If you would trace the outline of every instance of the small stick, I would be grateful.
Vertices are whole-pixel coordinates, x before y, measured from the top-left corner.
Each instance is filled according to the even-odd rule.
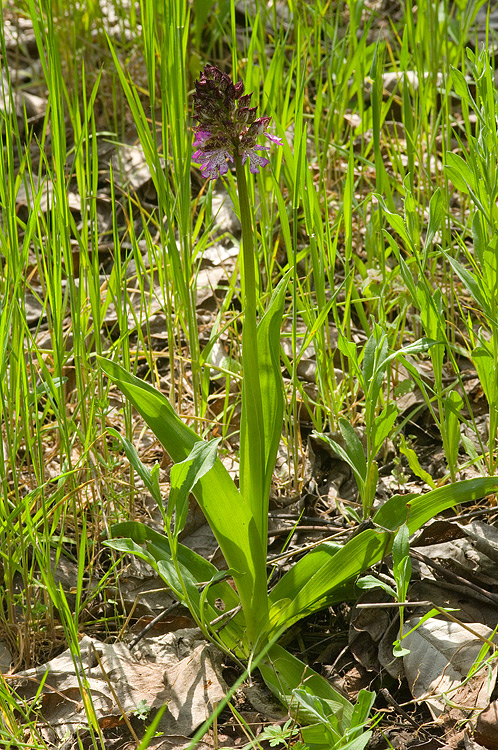
[[[93,653],[98,663],[101,670],[103,676],[114,698],[124,720],[134,740],[139,744],[139,739],[131,724],[130,720],[125,712],[117,694],[109,678],[104,669],[102,662],[96,649],[92,642],[92,647]]]
[[[128,645],[127,643],[129,649],[132,649],[153,627],[165,617],[178,607],[178,603],[176,602],[166,608],[150,621],[132,640]]]
[[[490,648],[495,649],[497,648],[497,644],[476,631],[467,624],[461,621],[453,615],[446,609],[429,601],[404,601],[406,602],[380,603],[366,603],[356,604],[356,608],[383,608],[387,607],[418,606],[425,606],[430,607],[460,626],[469,632],[477,639],[487,644]]]
[[[472,590],[487,598],[495,604],[498,603],[498,595],[494,594],[467,580],[455,573],[447,569],[443,566],[427,557],[418,551],[411,549],[409,555],[424,563],[438,572],[449,580]]]
[[[280,561],[294,556],[315,548],[324,543],[325,542],[330,541],[339,537],[342,537],[347,530],[344,530],[337,534],[332,535],[324,538],[315,542],[308,544],[289,552],[272,556],[267,557],[267,564],[272,564]]]
[[[373,609],[378,608],[400,608],[405,606],[409,607],[422,606],[434,607],[435,608],[431,601],[411,601],[397,602],[387,602],[359,603],[354,606],[357,608]]]
[[[405,709],[403,709],[386,688],[381,688],[379,692],[380,692],[388,704],[392,707],[406,719],[417,731],[421,730],[425,735],[425,730],[421,727],[418,724],[408,713]]]

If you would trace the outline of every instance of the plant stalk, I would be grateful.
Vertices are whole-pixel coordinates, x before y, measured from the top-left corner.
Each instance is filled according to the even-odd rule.
[[[260,622],[266,618],[268,609],[265,562],[267,543],[267,525],[268,499],[265,495],[265,439],[259,365],[257,333],[257,286],[253,230],[245,170],[240,156],[236,156],[235,160],[242,235],[242,262],[244,315],[242,337],[242,360],[243,372],[240,447],[240,488],[245,501],[250,506],[259,538],[262,559],[258,563],[257,578],[255,582],[254,605],[250,612],[245,612],[248,632],[248,640],[253,643],[258,631]]]

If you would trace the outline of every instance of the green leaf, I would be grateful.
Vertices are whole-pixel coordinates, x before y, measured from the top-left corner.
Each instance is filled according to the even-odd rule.
[[[452,257],[448,253],[444,252],[446,258],[452,267],[454,271],[459,277],[472,297],[478,304],[484,313],[489,317],[491,317],[491,311],[489,305],[487,292],[482,286],[478,277],[471,273],[465,268],[458,261]]]
[[[370,518],[372,507],[375,497],[376,490],[378,482],[378,466],[376,461],[372,460],[368,463],[367,476],[363,496],[361,497],[363,509],[363,519]]]
[[[390,359],[388,355],[389,350],[387,336],[376,326],[377,330],[377,334],[375,354],[375,363],[374,368],[370,382],[365,392],[366,400],[366,420],[367,428],[369,428],[373,419],[373,415],[378,401],[387,365]]]
[[[206,443],[202,441],[195,443],[188,457],[183,462],[175,463],[170,472],[171,486],[168,504],[168,523],[175,511],[175,535],[178,535],[185,525],[188,507],[188,496],[195,486],[206,473],[212,469],[217,458],[217,448],[221,438]]]
[[[345,729],[349,727],[353,713],[353,706],[343,695],[333,688],[331,684],[298,658],[292,655],[279,645],[275,645],[269,651],[266,659],[258,666],[266,684],[275,696],[285,705],[291,705],[293,692],[300,687],[306,686],[310,693],[318,698],[327,701],[327,705],[334,708],[340,715],[342,725]],[[303,708],[300,712],[301,719],[314,722],[314,714]]]
[[[370,712],[374,704],[376,697],[375,692],[369,691],[361,688],[356,702],[354,706],[350,732],[355,726],[361,731],[370,717]]]
[[[350,466],[355,476],[355,478],[359,487],[363,488],[366,476],[366,461],[361,443],[355,433],[354,434],[360,445],[363,456],[363,463],[360,462],[360,471],[358,468],[353,458],[349,453],[348,447],[345,449],[334,440],[324,433],[313,432],[313,436],[326,442],[339,457]],[[359,472],[363,470],[363,474]]]
[[[426,482],[431,488],[435,489],[436,485],[430,474],[421,467],[417,454],[407,443],[405,438],[402,434],[399,447],[399,452],[406,456],[410,468],[414,475]]]
[[[372,589],[379,588],[383,590],[387,593],[394,598],[396,598],[396,593],[394,589],[388,584],[378,579],[371,575],[367,575],[358,579],[356,583],[357,587],[363,590],[368,590]]]
[[[376,193],[374,196],[378,201],[389,223],[394,230],[403,240],[407,249],[411,249],[413,244],[408,232],[406,224],[402,217],[398,214],[393,212],[388,209],[382,196]]]
[[[157,472],[151,471],[141,462],[135,447],[128,439],[112,427],[108,427],[107,432],[120,442],[131,465],[141,479],[157,504],[162,506],[162,501]]]
[[[401,646],[400,640],[396,640],[393,645],[393,656],[399,658],[404,656],[410,654],[410,650],[405,648]]]
[[[328,543],[324,543],[300,559],[278,582],[269,594],[271,603],[287,598],[290,602],[282,611],[277,623],[279,627],[284,626],[288,627],[306,615],[323,607],[326,603],[331,604],[344,598],[346,593],[352,594],[355,589],[352,585],[357,576],[381,559],[389,544],[391,534],[368,529],[354,537],[341,548],[330,548]]]
[[[306,750],[333,750],[337,747],[337,750],[364,750],[372,736],[372,731],[368,730],[352,740],[345,743],[343,741],[337,744],[331,745],[330,741],[326,742],[324,736],[323,725],[318,723],[310,726],[305,726],[301,728],[301,735],[306,744]]]
[[[446,454],[446,458],[450,471],[454,471],[457,465],[459,447],[460,443],[460,416],[463,405],[463,400],[460,394],[456,390],[451,390],[447,395],[444,402],[444,413],[446,438],[445,442]]]
[[[104,541],[103,544],[108,547],[124,554],[132,554],[143,559],[151,565],[155,565],[155,560],[152,555],[145,550],[131,538],[128,538],[123,538],[113,539]],[[175,592],[180,590],[176,587],[175,587]]]
[[[440,188],[437,188],[430,199],[429,208],[429,222],[425,241],[424,252],[424,266],[427,260],[427,256],[436,233],[440,229],[444,208],[443,200]]]
[[[226,612],[235,609],[240,603],[237,593],[226,580],[220,580],[220,575],[226,575],[228,571],[220,571],[211,563],[182,544],[178,544],[177,555],[179,570],[189,598],[185,600],[184,591],[171,555],[167,537],[142,523],[134,521],[117,523],[110,528],[114,537],[103,544],[119,552],[132,554],[146,561],[154,569],[173,591],[176,597],[192,610],[199,619],[214,619],[220,616],[220,611],[214,606],[217,599],[223,600]],[[243,635],[242,624],[240,620],[231,620],[230,624],[223,629],[225,641],[228,647],[236,648]],[[206,612],[203,604],[204,600],[209,605]]]
[[[486,289],[490,290],[490,296],[495,302],[494,306],[496,310],[496,298],[498,289],[498,250],[495,236],[489,246],[484,249],[483,254],[483,266],[482,271],[483,279],[483,283]]]
[[[235,570],[244,571],[245,575],[237,579],[236,583],[244,611],[265,619],[266,615],[264,605],[267,600],[266,561],[266,549],[261,547],[261,541],[252,516],[251,510],[245,502],[223,464],[217,459],[212,469],[199,480],[194,490],[194,494],[215,535],[229,567]],[[140,380],[117,364],[98,357],[99,364],[136,408],[175,462],[182,461],[187,458],[195,443],[200,441],[199,436],[178,417],[166,397],[150,385]]]
[[[395,352],[394,355],[395,357],[399,355],[411,355],[428,352],[434,345],[442,343],[438,341],[427,337],[423,337],[408,345],[403,347]]]
[[[346,419],[340,417],[339,422],[339,426],[346,444],[346,452],[349,458],[349,463],[354,467],[355,471],[365,484],[367,477],[367,468],[365,454],[363,446],[354,429]]]
[[[484,252],[488,246],[488,237],[483,225],[483,219],[482,214],[478,211],[476,211],[472,222],[472,231],[474,251],[481,267],[484,265]]]
[[[409,514],[409,501],[419,496],[414,493],[408,493],[405,495],[395,495],[384,502],[377,512],[373,515],[372,522],[376,525],[392,532],[396,532],[402,524],[406,522]]]
[[[392,236],[385,230],[383,230],[383,236],[387,239],[389,244],[397,259],[401,272],[404,281],[413,301],[416,301],[416,290],[414,278],[403,256],[402,256],[398,245]]]
[[[448,176],[456,188],[462,192],[467,193],[476,191],[475,176],[465,160],[457,154],[447,151],[445,168]]]
[[[391,432],[398,415],[398,410],[395,403],[391,401],[374,420],[372,434],[372,457],[376,456],[385,441]]]
[[[141,545],[147,545],[156,562],[162,560],[171,561],[171,553],[168,542],[167,537],[139,521],[126,521],[112,525],[111,530],[113,538],[103,543],[118,550],[121,544],[126,540],[122,537],[127,537],[143,551]],[[179,544],[177,552],[179,564],[196,583],[205,583],[214,579],[220,572],[213,564],[183,544]],[[213,593],[213,598],[222,598],[227,609],[234,609],[240,602],[236,592],[228,582],[224,581],[219,583]],[[120,551],[132,551],[129,549]]]
[[[348,340],[340,330],[339,332],[337,346],[340,352],[348,358],[350,368],[352,367],[359,381],[362,388],[364,388],[363,372],[358,363],[358,357],[356,345],[353,341]]]
[[[268,517],[268,503],[275,462],[282,433],[282,429],[284,409],[284,390],[281,371],[280,358],[280,334],[283,311],[289,275],[287,274],[280,282],[273,293],[266,312],[260,321],[257,330],[258,358],[262,405],[264,436],[264,464],[265,468],[264,483],[264,497],[265,503],[257,507],[252,508],[265,545],[267,539]]]
[[[495,406],[498,402],[497,364],[494,360],[492,353],[485,345],[479,345],[473,349],[471,356],[473,362],[476,368],[480,382],[490,406]]]
[[[372,333],[365,345],[363,351],[362,369],[364,382],[364,388],[366,392],[369,390],[371,380],[373,376],[376,363],[376,354],[378,343],[375,333]]]
[[[340,719],[342,715],[342,705],[336,701],[332,701],[319,698],[306,687],[295,689],[292,694],[293,701],[297,701],[300,707],[301,712],[305,711],[307,721],[314,720],[322,724],[322,730],[334,741],[341,739],[341,733],[338,727]]]
[[[249,743],[243,746],[242,750],[250,750],[253,748],[261,748],[261,742],[264,740],[268,741],[270,747],[276,747],[282,745],[288,745],[288,740],[293,737],[299,734],[299,730],[295,723],[292,719],[288,719],[283,726],[277,725],[272,725],[266,726],[264,730],[253,740]],[[296,748],[296,743],[293,743],[291,747]]]
[[[265,476],[266,488],[269,493],[274,468],[275,460],[282,432],[282,423],[284,406],[283,387],[280,358],[280,336],[282,319],[289,273],[280,281],[273,293],[267,309],[258,326],[258,348],[265,434],[265,464],[266,472]]]
[[[498,477],[483,477],[454,483],[431,491],[423,495],[413,498],[408,502],[409,512],[407,523],[410,535],[416,531],[436,515],[457,505],[468,502],[474,502],[498,490]]]
[[[450,73],[454,89],[457,94],[462,100],[467,101],[471,101],[472,99],[469,91],[468,84],[462,72],[458,69],[451,65],[450,66]]]
[[[422,496],[395,496],[386,502],[373,517],[373,523],[393,530],[381,532],[371,529],[365,530],[352,538],[341,548],[328,548],[328,543],[324,543],[302,558],[283,576],[272,590],[269,596],[271,603],[286,599],[291,601],[282,611],[277,623],[278,627],[289,627],[302,617],[337,601],[343,600],[354,591],[354,580],[391,550],[394,531],[406,521],[410,536],[438,513],[465,502],[473,502],[491,493],[498,491],[498,478],[491,477],[466,480],[433,490]]]
[[[401,566],[402,560],[409,556],[409,534],[407,524],[402,524],[397,532],[394,540],[392,549],[393,567],[397,568]]]

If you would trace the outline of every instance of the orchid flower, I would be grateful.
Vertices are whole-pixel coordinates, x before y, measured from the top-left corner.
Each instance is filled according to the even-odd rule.
[[[229,76],[214,65],[206,65],[199,79],[195,81],[194,116],[198,121],[195,132],[193,160],[200,164],[203,175],[211,180],[228,173],[229,163],[240,157],[243,165],[249,158],[250,172],[255,173],[270,162],[265,156],[259,155],[256,151],[268,151],[270,146],[257,144],[257,138],[262,135],[272,142],[282,146],[281,140],[267,132],[272,118],[266,116],[257,118],[257,107],[249,107],[251,94],[244,94],[244,86],[242,82],[234,84]]]

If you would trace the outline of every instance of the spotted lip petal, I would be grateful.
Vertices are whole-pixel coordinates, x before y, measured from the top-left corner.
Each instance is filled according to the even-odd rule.
[[[252,149],[246,149],[242,157],[242,163],[244,164],[247,158],[249,158],[249,166],[251,173],[255,174],[258,173],[260,167],[263,167],[269,164],[269,160],[265,157],[260,156]]]
[[[214,179],[219,176],[222,176],[228,172],[228,165],[227,160],[232,161],[234,160],[230,153],[222,149],[220,149],[207,152],[198,151],[192,156],[201,166],[202,175],[210,179]]]
[[[257,145],[257,138],[262,135],[275,144],[282,145],[281,140],[267,132],[271,119],[267,116],[256,118],[257,108],[250,106],[251,94],[245,94],[242,82],[234,84],[229,76],[214,65],[206,65],[195,85],[194,104],[194,117],[199,121],[195,129],[194,147],[198,148],[193,154],[193,160],[199,163],[204,176],[211,179],[224,175],[228,172],[229,162],[233,162],[237,156],[242,158],[242,163],[249,159],[250,170],[253,174],[270,162],[266,157],[258,155],[255,150],[268,151],[270,146]]]

